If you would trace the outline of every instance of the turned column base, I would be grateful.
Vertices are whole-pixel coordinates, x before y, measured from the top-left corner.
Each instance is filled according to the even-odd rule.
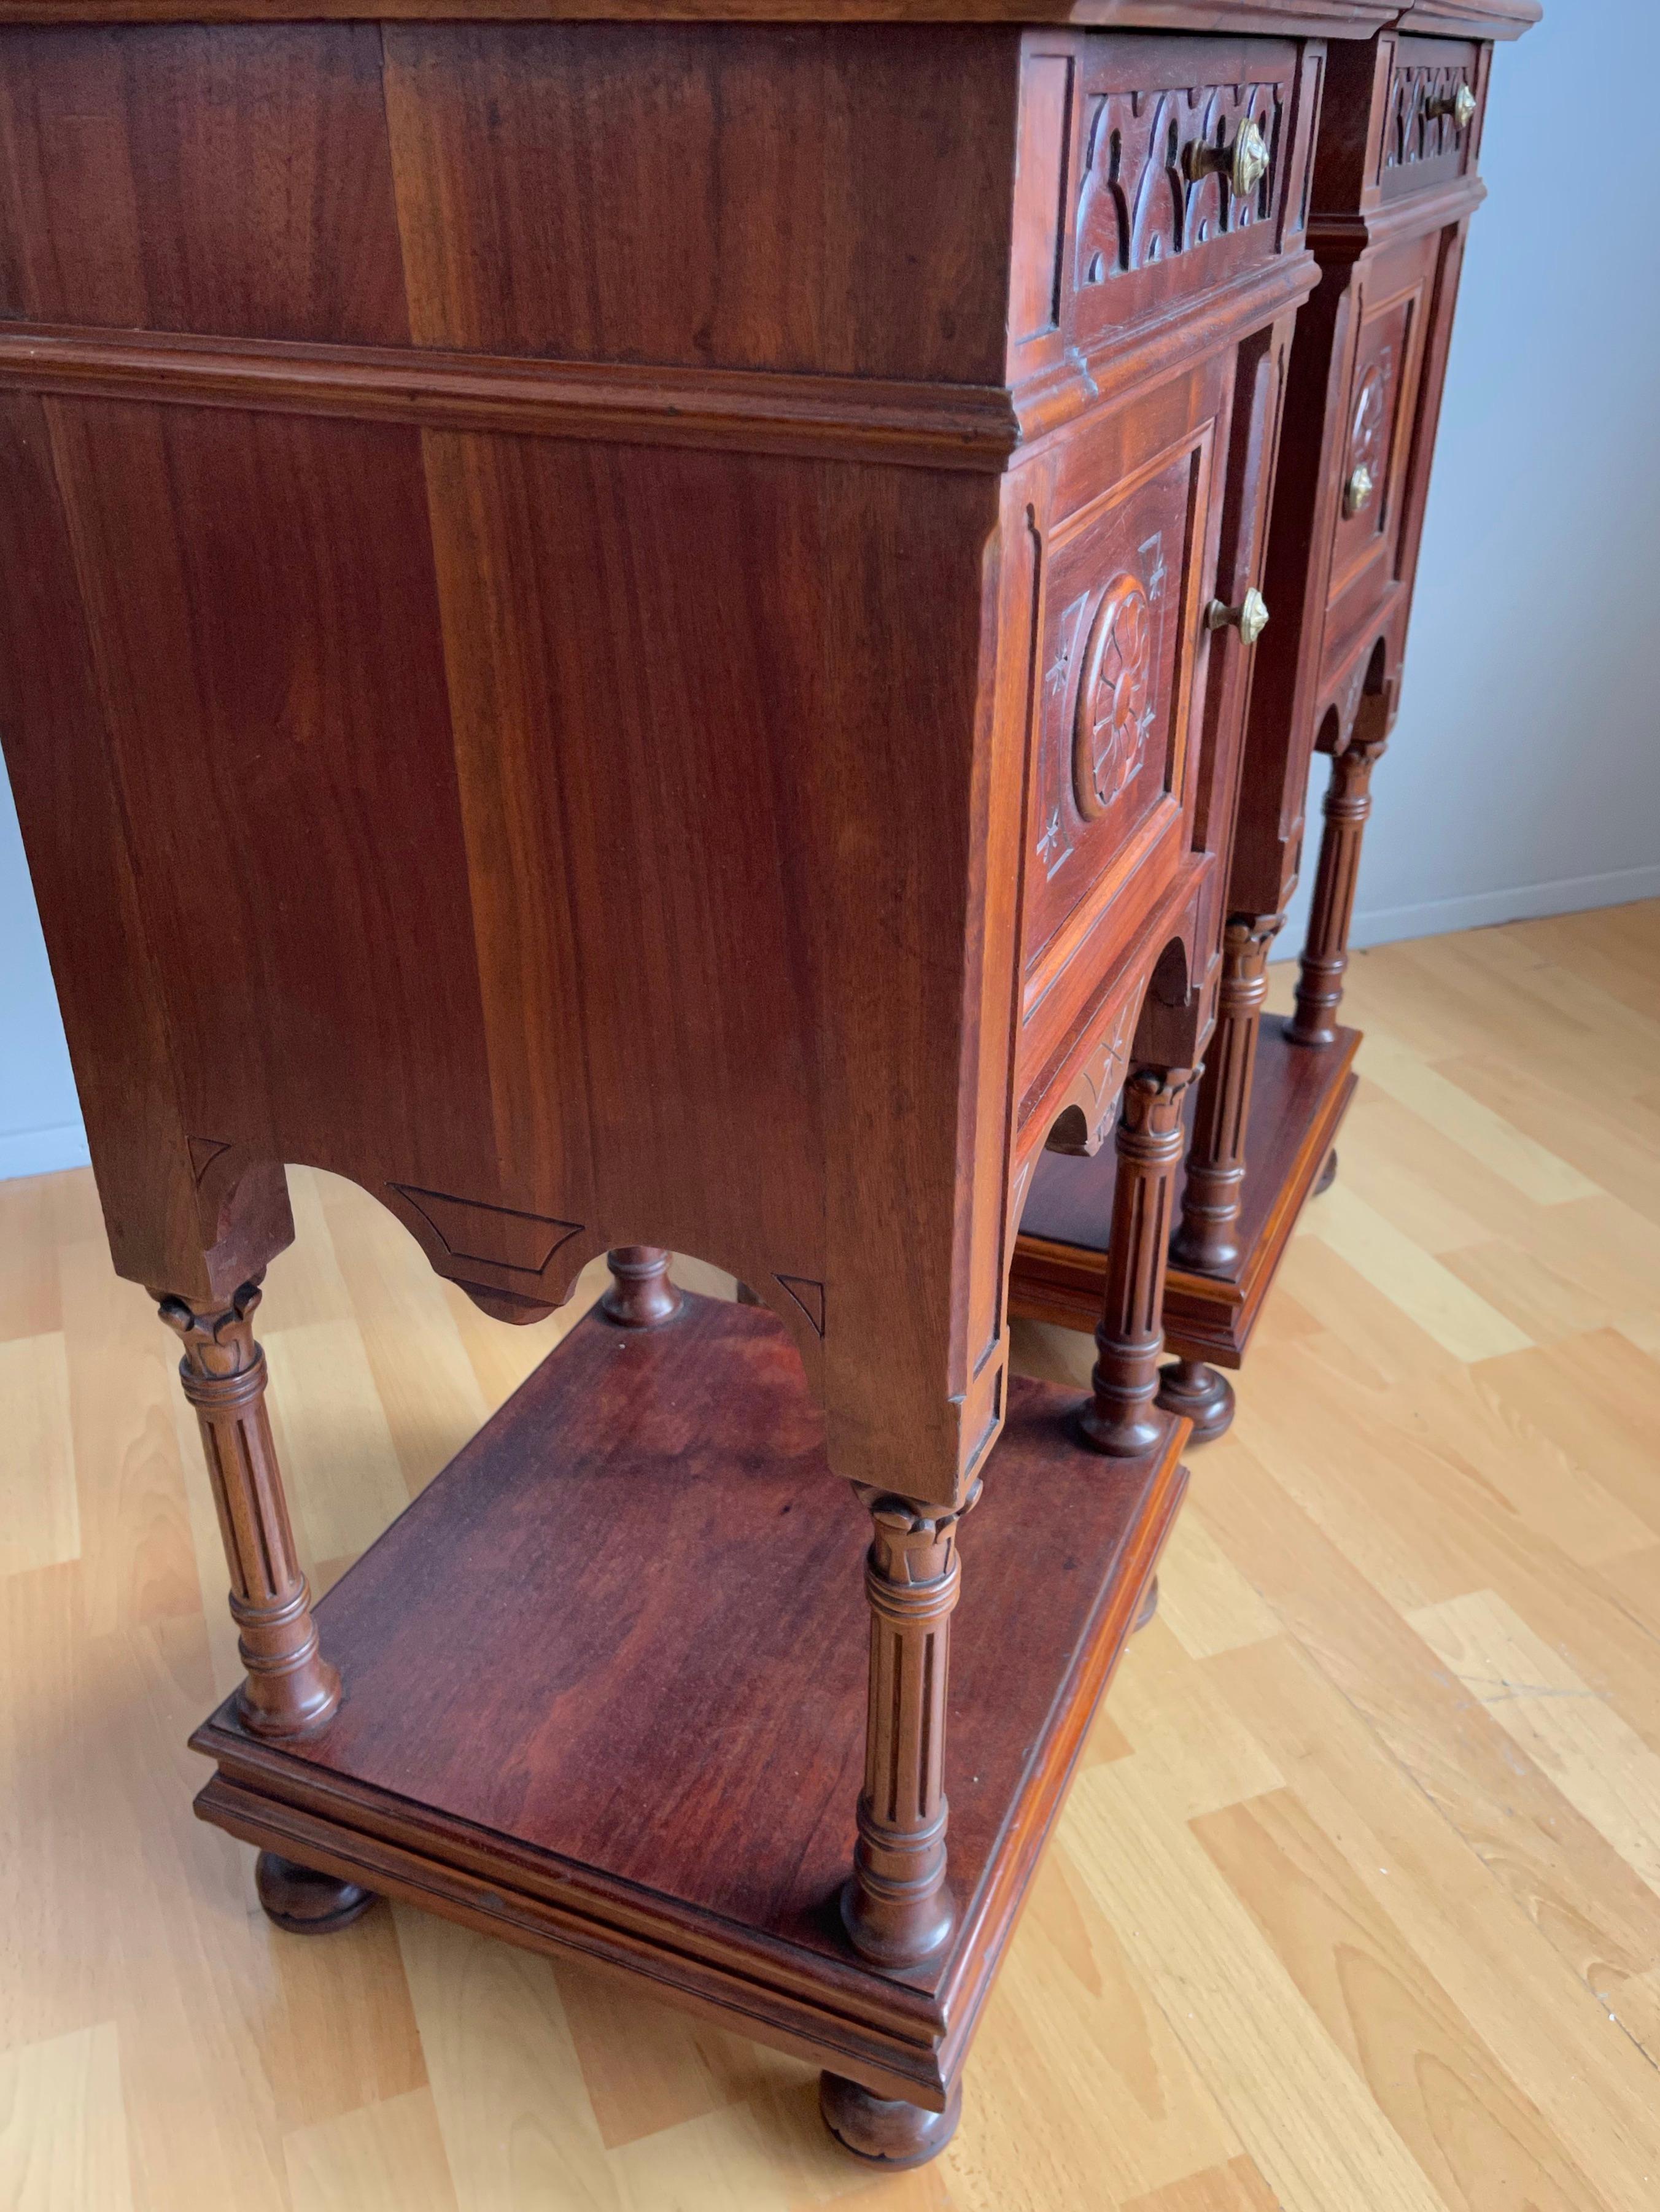
[[[1206,1363],[1183,1358],[1160,1368],[1157,1403],[1166,1412],[1188,1419],[1192,1424],[1191,1442],[1196,1445],[1216,1440],[1231,1425],[1237,1407],[1234,1390],[1224,1375]]]
[[[260,1905],[269,1918],[286,1932],[300,1935],[322,1935],[335,1932],[359,1919],[376,1901],[376,1893],[263,1850],[258,1854],[255,1870],[256,1887]]]
[[[962,2096],[960,2080],[952,2088],[946,2111],[935,2112],[902,2100],[884,2099],[848,2079],[827,2071],[820,2075],[820,2108],[826,2127],[840,2145],[851,2154],[885,2170],[894,2171],[921,2166],[934,2157],[952,2138],[960,2119]]]

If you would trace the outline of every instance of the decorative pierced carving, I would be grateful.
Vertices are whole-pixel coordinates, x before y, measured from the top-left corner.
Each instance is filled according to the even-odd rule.
[[[1278,86],[1253,84],[1189,88],[1166,92],[1113,92],[1094,95],[1087,116],[1084,171],[1076,222],[1075,288],[1084,289],[1152,265],[1271,216],[1278,191],[1281,100]],[[1192,149],[1201,147],[1216,155],[1236,143],[1241,129],[1255,121],[1270,150],[1269,167],[1254,191],[1237,196],[1227,165],[1205,171]]]
[[[1140,987],[1128,991],[1116,1010],[1110,1028],[1096,1041],[1069,1090],[1045,1142],[1048,1149],[1075,1156],[1091,1156],[1098,1151],[1122,1090],[1130,1040],[1141,994]]]
[[[981,1495],[977,1483],[959,1508],[930,1504],[855,1483],[852,1487],[873,1516],[873,1540],[866,1557],[865,1583],[871,1619],[866,1773],[859,1806],[853,1875],[842,1894],[842,1916],[850,1938],[861,1954],[890,1968],[912,1965],[938,1951],[953,1925],[954,1905],[946,1884],[947,1807],[943,1782],[950,1619],[961,1586],[957,1527]]]
[[[1089,635],[1075,714],[1074,742],[1074,786],[1079,811],[1088,818],[1103,813],[1128,787],[1141,764],[1156,714],[1153,615],[1147,585],[1127,571],[1112,578],[1101,599]]]
[[[246,1674],[237,1700],[245,1725],[259,1735],[279,1738],[307,1735],[325,1723],[340,1703],[339,1677],[320,1656],[306,1577],[299,1566],[265,1404],[266,1368],[264,1352],[252,1336],[252,1316],[260,1300],[258,1279],[242,1285],[225,1308],[198,1308],[179,1297],[159,1297],[160,1316],[182,1341],[181,1384],[197,1414],[232,1583],[229,1601]]]
[[[1383,137],[1383,167],[1387,172],[1456,154],[1468,125],[1458,119],[1460,90],[1474,99],[1468,65],[1462,62],[1432,64],[1397,64],[1392,76],[1389,119]]]

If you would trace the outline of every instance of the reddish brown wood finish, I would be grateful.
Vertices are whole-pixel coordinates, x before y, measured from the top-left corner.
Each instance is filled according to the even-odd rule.
[[[1238,606],[1261,578],[1295,319],[1317,276],[1305,226],[1325,38],[1392,24],[1377,0],[1033,0],[1119,27],[1021,29],[1021,6],[813,6],[587,7],[318,3],[301,22],[251,0],[0,0],[1,718],[118,1268],[167,1294],[235,1543],[259,1540],[238,1591],[250,1684],[196,1739],[220,1761],[201,1810],[266,1849],[261,1897],[283,1924],[327,1924],[382,1890],[540,1946],[570,1945],[825,2064],[830,2123],[861,2155],[925,2156],[947,2136],[972,2029],[1080,1740],[1180,1498],[1179,1423],[1151,1404],[1182,1093],[1214,1019],[1252,655],[1207,610]],[[616,1288],[319,1609],[345,1699],[317,1650],[265,1430],[246,1286],[290,1237],[284,1161],[355,1177],[487,1312],[532,1320],[608,1249]],[[1044,1140],[1097,1149],[1134,1066],[1087,1455],[1062,1395],[1008,1383],[1006,1282],[1012,1235]],[[1387,202],[1474,189],[1420,79],[1402,80]],[[1416,543],[1411,489],[1347,537],[1330,628],[1360,622]],[[769,1310],[678,1298],[668,1249],[730,1270]],[[872,1505],[868,1680],[860,1686],[856,1529],[832,1470]],[[957,1522],[986,1476],[970,1583],[948,1683]],[[1256,131],[1269,155],[1259,178],[1232,158]]]
[[[951,1616],[958,1602],[961,1577],[957,1528],[961,1516],[860,1488],[874,1528],[864,1576],[871,1620],[865,1780],[859,1803],[854,1871],[842,1898],[842,1923],[860,1954],[886,1967],[910,1966],[932,1955],[950,1935],[956,1907],[946,1882],[948,1807],[943,1790]]]
[[[1233,918],[1225,929],[1217,1024],[1207,1054],[1188,1148],[1179,1224],[1171,1244],[1171,1258],[1188,1269],[1215,1273],[1230,1268],[1240,1257],[1238,1223],[1246,1162],[1244,1150],[1260,1013],[1267,993],[1267,957],[1284,916]]]
[[[334,1933],[359,1919],[375,1902],[374,1892],[287,1859],[270,1850],[257,1855],[255,1869],[256,1890],[262,1909],[274,1923],[289,1934],[312,1936]]]
[[[1157,1448],[1138,1460],[1081,1452],[1070,1425],[1076,1394],[1019,1380],[973,1517],[950,1680],[945,1773],[958,1917],[944,1947],[897,1975],[860,1959],[836,1909],[854,1846],[867,1688],[859,1564],[871,1524],[828,1468],[824,1423],[781,1324],[769,1312],[690,1296],[671,1328],[628,1331],[590,1315],[319,1605],[319,1622],[346,1688],[331,1725],[297,1747],[262,1742],[228,1703],[193,1739],[218,1764],[198,1809],[260,1847],[519,1942],[648,1974],[654,1991],[810,2058],[877,2094],[944,2111],[1088,1723],[1141,1601],[1183,1490],[1178,1424],[1162,1419]]]
[[[896,2172],[923,2164],[937,2154],[954,2136],[960,2118],[962,2090],[959,2080],[945,2110],[939,2113],[903,2100],[882,2099],[848,2078],[827,2071],[821,2076],[820,2109],[827,2128],[846,2150],[880,2168]]]
[[[1295,1219],[1323,1166],[1355,1085],[1353,1068],[1359,1033],[1342,1029],[1335,1048],[1314,1053],[1287,1042],[1288,1018],[1269,1015],[1261,1018],[1246,1155],[1262,1171],[1247,1174],[1243,1188],[1240,1239],[1244,1261],[1237,1275],[1204,1275],[1171,1265],[1166,1273],[1163,1311],[1165,1346],[1190,1362],[1238,1367]],[[1010,1298],[1014,1311],[1079,1330],[1093,1328],[1101,1311],[1114,1188],[1113,1158],[1104,1152],[1092,1159],[1053,1158],[1028,1206]]]
[[[1161,1422],[1152,1403],[1158,1386],[1157,1363],[1163,1343],[1162,1308],[1175,1176],[1183,1152],[1183,1110],[1192,1069],[1138,1070],[1124,1087],[1116,1142],[1111,1241],[1107,1256],[1104,1314],[1096,1331],[1098,1358],[1092,1377],[1092,1401],[1079,1413],[1079,1430],[1095,1450],[1114,1455],[1135,1455],[1154,1447]]]
[[[1336,1015],[1348,961],[1347,948],[1365,825],[1371,810],[1371,772],[1385,748],[1382,739],[1351,744],[1333,758],[1329,781],[1323,804],[1323,826],[1307,938],[1301,955],[1294,1014],[1286,1031],[1288,1042],[1307,1047],[1330,1047],[1337,1039]]]
[[[624,1327],[654,1327],[672,1319],[681,1308],[682,1294],[668,1276],[672,1255],[659,1246],[625,1246],[609,1251],[606,1261],[614,1281],[601,1297],[602,1309],[609,1318]]]
[[[1335,1026],[1369,776],[1393,718],[1463,236],[1482,191],[1475,169],[1493,38],[1525,27],[1496,11],[1446,4],[1420,8],[1377,36],[1329,47],[1310,195],[1309,235],[1323,281],[1298,321],[1262,585],[1273,617],[1256,652],[1229,864],[1223,1004],[1195,1116],[1166,1316],[1170,1340],[1185,1357],[1165,1374],[1164,1403],[1195,1419],[1195,1438],[1219,1432],[1231,1417],[1231,1393],[1199,1363],[1207,1348],[1237,1365],[1294,1218],[1330,1143],[1348,1090],[1353,1035]],[[1335,759],[1298,1016],[1283,1036],[1341,1052],[1323,1079],[1280,1082],[1278,1108],[1308,1117],[1276,1135],[1253,1107],[1262,957],[1298,878],[1310,759],[1316,739]],[[1104,1182],[1095,1218],[1057,1235],[1056,1216],[1078,1212],[1083,1182],[1067,1163],[1050,1158],[1038,1167],[1013,1266],[1012,1309],[1085,1327],[1111,1196]],[[1468,128],[1451,112],[1461,88],[1477,103]]]
[[[185,1345],[179,1370],[184,1393],[196,1411],[231,1579],[230,1604],[246,1675],[237,1700],[244,1724],[257,1734],[277,1739],[305,1735],[326,1724],[339,1703],[337,1672],[321,1656],[307,1579],[298,1563],[265,1402],[267,1372],[264,1350],[253,1339],[252,1316],[261,1298],[258,1278],[240,1288],[228,1305],[216,1311],[171,1295],[160,1297],[160,1314]]]

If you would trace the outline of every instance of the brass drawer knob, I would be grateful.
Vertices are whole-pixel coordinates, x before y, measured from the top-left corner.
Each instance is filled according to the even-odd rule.
[[[1363,461],[1354,468],[1345,485],[1343,505],[1345,515],[1351,517],[1359,514],[1371,503],[1375,489],[1374,479],[1368,465]]]
[[[1248,118],[1242,125],[1231,147],[1212,145],[1201,139],[1192,141],[1186,149],[1186,169],[1189,180],[1195,183],[1212,173],[1226,175],[1233,197],[1244,199],[1256,191],[1271,165],[1268,147],[1262,131],[1255,118]]]
[[[1253,587],[1246,591],[1239,605],[1231,607],[1219,599],[1212,599],[1207,610],[1206,621],[1209,629],[1215,630],[1231,626],[1237,629],[1243,642],[1249,647],[1255,644],[1269,620],[1269,610],[1260,592]]]
[[[1461,82],[1457,86],[1438,92],[1426,100],[1424,112],[1430,120],[1450,116],[1456,132],[1461,134],[1468,129],[1475,116],[1477,108],[1476,98],[1468,84]]]

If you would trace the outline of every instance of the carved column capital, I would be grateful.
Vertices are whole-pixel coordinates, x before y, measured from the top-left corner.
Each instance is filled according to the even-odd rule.
[[[850,1486],[872,1516],[873,1535],[869,1558],[870,1571],[888,1588],[934,1585],[958,1572],[957,1534],[961,1521],[979,1500],[982,1487],[977,1481],[960,1505],[947,1507],[915,1500],[855,1481]]]
[[[200,1310],[181,1297],[158,1294],[158,1309],[161,1320],[179,1335],[185,1350],[180,1372],[192,1402],[200,1402],[193,1386],[199,1382],[231,1379],[249,1373],[263,1363],[263,1353],[253,1338],[252,1316],[261,1301],[263,1276],[258,1276],[240,1285],[225,1308]]]

